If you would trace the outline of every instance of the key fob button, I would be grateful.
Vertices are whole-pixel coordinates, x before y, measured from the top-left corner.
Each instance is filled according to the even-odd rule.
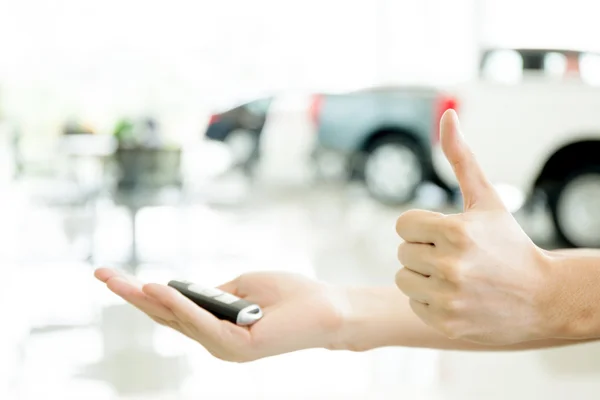
[[[228,293],[222,292],[223,293],[219,296],[215,297],[215,301],[216,300],[220,301],[226,304],[231,304],[241,299],[235,296]]]
[[[223,294],[224,292],[216,288],[204,287],[194,284],[193,284],[188,287],[188,291],[189,290],[198,294],[209,297],[215,297]]]

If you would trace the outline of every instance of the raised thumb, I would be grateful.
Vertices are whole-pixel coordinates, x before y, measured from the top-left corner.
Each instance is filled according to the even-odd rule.
[[[440,138],[443,151],[447,159],[451,165],[461,190],[463,197],[465,211],[473,209],[505,209],[504,205],[496,191],[485,175],[475,156],[466,142],[461,132],[458,117],[454,110],[447,110],[442,116],[440,124]]]

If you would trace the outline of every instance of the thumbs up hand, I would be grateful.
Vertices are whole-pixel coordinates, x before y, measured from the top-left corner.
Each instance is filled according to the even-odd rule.
[[[397,233],[405,241],[398,247],[398,258],[403,267],[396,275],[396,284],[410,299],[411,308],[425,323],[448,337],[481,343],[502,345],[543,338],[547,321],[545,310],[548,269],[547,254],[532,242],[505,207],[498,194],[486,177],[462,136],[456,114],[452,109],[443,114],[441,125],[441,142],[443,150],[455,173],[464,199],[464,213],[449,215],[419,210],[408,211],[397,219]]]

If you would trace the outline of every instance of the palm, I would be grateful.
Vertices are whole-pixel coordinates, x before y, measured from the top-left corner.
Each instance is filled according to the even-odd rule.
[[[243,275],[221,286],[222,289],[260,305],[264,312],[264,317],[249,328],[237,326],[226,321],[221,321],[195,305],[175,291],[165,286],[153,284],[145,285],[130,278],[123,280],[123,276],[112,270],[101,269],[96,272],[96,276],[107,284],[110,289],[146,313],[157,322],[170,326],[197,341],[215,356],[228,360],[245,361],[306,348],[327,346],[329,339],[326,335],[337,322],[335,302],[326,285],[298,275],[281,273],[254,273]]]
[[[324,284],[297,275],[276,273],[258,273],[240,276],[237,280],[237,295],[262,306],[264,310],[264,318],[249,328],[250,337],[253,344],[271,355],[303,348],[318,346],[322,344],[323,334],[337,320],[336,309],[331,293]]]

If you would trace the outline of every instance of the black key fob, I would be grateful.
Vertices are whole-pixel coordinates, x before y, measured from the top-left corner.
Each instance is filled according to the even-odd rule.
[[[262,318],[263,314],[261,308],[257,305],[216,288],[203,287],[188,281],[180,281],[172,280],[168,284],[200,307],[215,315],[219,319],[226,320],[238,325],[245,326],[250,325]]]

